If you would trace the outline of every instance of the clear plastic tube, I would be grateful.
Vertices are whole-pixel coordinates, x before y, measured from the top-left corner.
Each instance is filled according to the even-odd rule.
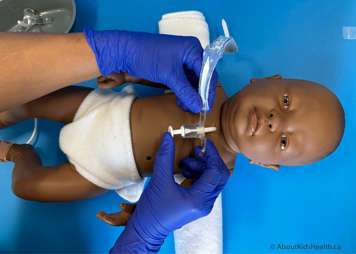
[[[202,111],[200,113],[200,118],[198,123],[194,125],[183,125],[179,130],[174,130],[170,125],[168,129],[172,136],[179,134],[184,138],[199,138],[201,141],[202,149],[202,153],[204,153],[206,148],[206,137],[205,133],[214,131],[217,129],[214,127],[205,127],[206,115],[209,110],[209,102],[208,102],[210,87],[210,82],[215,68],[218,62],[222,57],[224,53],[232,53],[237,52],[237,46],[235,40],[231,37],[229,37],[228,29],[225,20],[222,20],[222,24],[225,36],[220,36],[212,43],[206,47],[203,53],[202,69],[201,70],[199,84],[199,94],[201,98],[203,105]]]
[[[204,127],[205,125],[207,111],[209,110],[209,105],[208,101],[209,95],[210,83],[213,73],[218,62],[222,57],[224,53],[232,53],[237,51],[237,47],[236,43],[232,37],[219,36],[212,44],[208,45],[204,51],[203,56],[202,68],[201,70],[199,84],[199,93],[201,97],[203,105],[202,111],[200,113],[200,119],[198,125],[200,127]],[[206,138],[203,132],[200,137],[203,149],[202,150],[203,154],[205,152],[206,144]]]
[[[37,133],[38,123],[38,119],[36,118],[34,118],[34,128],[30,138],[27,140],[26,144],[31,144],[31,143],[36,135]]]

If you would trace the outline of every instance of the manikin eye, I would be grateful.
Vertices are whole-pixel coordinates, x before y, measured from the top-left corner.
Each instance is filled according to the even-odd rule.
[[[285,134],[282,134],[281,141],[281,149],[282,151],[285,150],[287,143],[287,138]]]
[[[287,93],[286,92],[283,96],[283,106],[285,110],[288,110],[289,106],[289,97]],[[284,151],[286,147],[287,143],[287,138],[285,134],[282,134],[281,141],[281,150]]]
[[[287,93],[286,92],[283,96],[283,108],[286,110],[288,110],[289,106],[289,97]],[[281,149],[283,152],[286,148],[287,144],[287,136],[284,134],[282,134],[281,139],[281,144],[280,142],[281,148]]]
[[[284,94],[283,97],[283,106],[285,110],[287,110],[289,106],[289,98],[288,94]]]

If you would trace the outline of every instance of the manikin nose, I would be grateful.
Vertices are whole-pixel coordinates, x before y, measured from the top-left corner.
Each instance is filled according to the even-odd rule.
[[[268,113],[267,118],[267,128],[272,132],[273,132],[277,131],[280,127],[281,121],[281,117],[280,113],[275,110],[272,110]]]

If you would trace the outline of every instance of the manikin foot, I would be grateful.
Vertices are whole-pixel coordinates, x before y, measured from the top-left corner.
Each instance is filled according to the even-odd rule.
[[[27,119],[27,115],[25,110],[23,106],[19,106],[12,109],[6,111],[0,112],[0,129],[5,128],[9,126],[19,122]]]
[[[0,160],[1,162],[5,162],[8,161],[6,157],[11,147],[14,143],[13,143],[6,141],[0,141]]]

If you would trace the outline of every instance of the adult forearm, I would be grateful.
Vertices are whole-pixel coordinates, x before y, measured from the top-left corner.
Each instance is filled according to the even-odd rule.
[[[24,33],[0,33],[0,111],[10,108],[16,105],[22,104],[61,88],[99,76],[100,74],[93,52],[89,46],[83,33],[67,34],[46,34]]]

